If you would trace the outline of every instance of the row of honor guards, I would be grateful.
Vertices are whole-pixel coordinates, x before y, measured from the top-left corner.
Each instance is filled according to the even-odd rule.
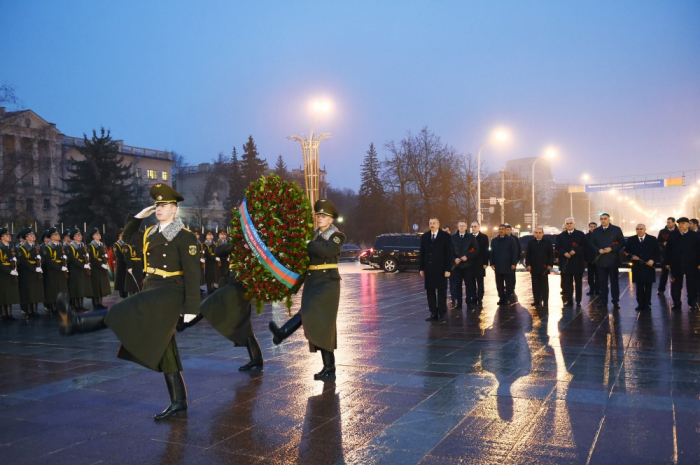
[[[38,242],[36,232],[31,228],[25,228],[17,234],[18,244],[12,245],[12,236],[7,228],[0,228],[0,307],[3,321],[14,321],[11,310],[13,304],[19,304],[23,315],[28,319],[39,318],[38,304],[43,304],[46,313],[57,313],[56,303],[61,292],[69,296],[71,307],[77,311],[87,311],[83,304],[85,296],[92,299],[93,309],[104,309],[102,298],[111,294],[107,249],[101,241],[101,232],[95,227],[90,232],[91,242],[84,244],[82,231],[76,228],[67,231],[62,235],[57,228],[52,228],[42,234]]]

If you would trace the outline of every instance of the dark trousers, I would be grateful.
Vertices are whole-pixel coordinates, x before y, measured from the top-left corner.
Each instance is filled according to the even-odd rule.
[[[452,301],[456,301],[461,305],[461,283],[459,284],[460,288],[458,293],[457,289],[457,285],[458,287],[456,272],[456,267],[451,273],[450,277],[448,279],[449,284],[450,296]]]
[[[452,271],[451,278],[454,277],[454,292],[452,295],[453,300],[456,300],[458,306],[462,306],[462,301],[463,291],[462,286],[464,283],[464,287],[466,290],[466,296],[465,301],[468,305],[475,302],[477,298],[476,295],[476,283],[470,273],[470,268],[457,268]]]
[[[469,283],[466,287],[467,291],[467,302],[476,303],[477,300],[483,300],[484,294],[484,276],[482,275],[476,276],[470,273],[466,276],[465,281]],[[472,293],[470,295],[470,289]]]
[[[496,286],[500,300],[508,300],[511,295],[514,291],[515,283],[515,273],[496,273]]]
[[[429,308],[432,315],[437,316],[444,316],[447,311],[447,288],[427,288],[426,291]]]
[[[619,302],[619,271],[618,267],[604,267],[598,266],[598,276],[599,280],[598,284],[602,301],[607,303],[608,299],[608,283],[610,287],[610,298],[613,304]]]
[[[691,307],[695,305],[697,297],[697,273],[692,272],[690,273],[676,273],[672,274],[673,279],[671,283],[671,295],[674,305],[681,306],[681,297],[684,279],[685,279],[688,304]]]
[[[531,273],[532,290],[533,296],[533,301],[536,306],[545,306],[548,304],[549,294],[548,277],[549,273],[545,274],[540,272],[536,273]]]
[[[670,270],[668,269],[664,266],[662,266],[661,270],[661,274],[658,286],[658,290],[659,292],[663,292],[665,291],[669,275]]]
[[[596,264],[589,264],[587,270],[587,274],[589,289],[590,293],[598,293],[598,273]]]
[[[563,295],[561,299],[565,302],[573,302],[574,298],[574,291],[575,289],[576,302],[580,303],[582,299],[582,273],[562,273],[561,275]]]
[[[651,306],[651,301],[652,287],[653,283],[635,283],[636,289],[636,298],[637,302],[640,307],[644,307]]]

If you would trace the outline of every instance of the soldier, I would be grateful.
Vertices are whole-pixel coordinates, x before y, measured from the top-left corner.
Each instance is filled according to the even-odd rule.
[[[46,246],[41,249],[42,261],[45,265],[44,279],[45,303],[46,310],[52,314],[57,314],[56,303],[60,292],[68,292],[68,268],[67,257],[64,252],[62,243],[60,242],[61,234],[54,226],[47,231],[50,241]]]
[[[575,220],[572,218],[566,218],[565,223],[565,230],[557,236],[555,247],[559,263],[562,288],[562,299],[564,306],[573,306],[575,288],[575,298],[577,307],[581,305],[582,295],[582,279],[584,268],[585,234],[581,231],[575,229]]]
[[[20,303],[18,276],[16,252],[11,243],[12,236],[7,228],[0,228],[0,312],[3,322],[11,322],[16,320],[12,315],[12,305]]]
[[[198,249],[200,252],[200,293],[204,296],[205,292],[201,287],[206,285],[205,272],[205,265],[206,261],[205,259],[203,246],[201,240],[201,235],[199,230],[195,230],[194,233],[196,237]]]
[[[621,264],[620,257],[620,252],[623,248],[625,243],[625,239],[620,228],[610,223],[610,215],[603,212],[600,216],[601,225],[594,230],[591,237],[592,246],[597,253],[595,261],[597,266],[599,281],[598,281],[601,298],[600,304],[607,305],[608,299],[608,285],[610,285],[610,296],[613,307],[616,311],[620,309],[619,300],[619,268]]]
[[[538,227],[533,230],[534,240],[528,242],[525,262],[527,271],[530,272],[531,278],[533,298],[532,306],[548,306],[549,291],[548,278],[553,266],[554,259],[553,246],[549,240],[543,238],[544,234],[543,228]]]
[[[216,242],[216,246],[217,250],[215,252],[220,261],[218,262],[218,266],[219,278],[226,277],[229,272],[230,255],[227,253],[219,253],[217,249],[223,245],[227,245],[228,243],[227,231],[223,229],[218,232],[218,241]],[[220,286],[217,282],[217,288]]]
[[[696,306],[697,290],[697,276],[700,269],[700,235],[689,230],[689,221],[687,217],[682,217],[678,219],[676,230],[669,235],[666,247],[666,268],[670,270],[671,278],[671,294],[673,302],[672,310],[681,310],[681,297],[684,278],[686,283],[688,305],[692,308]]]
[[[62,236],[61,234],[62,243],[64,250],[66,249],[72,240],[70,232],[70,229],[67,230],[63,231]]]
[[[205,234],[206,241],[201,245],[204,252],[205,264],[205,279],[207,287],[207,293],[210,294],[214,292],[218,285],[220,258],[216,256],[216,244],[213,240],[214,236],[214,232],[212,230],[208,230]]]
[[[273,322],[268,323],[270,330],[273,334],[273,344],[279,344],[303,324],[305,334],[309,342],[310,352],[320,351],[323,362],[323,369],[314,375],[314,380],[323,380],[334,379],[336,370],[334,352],[337,347],[337,332],[336,325],[340,294],[340,275],[338,269],[338,263],[345,235],[333,225],[333,220],[339,217],[337,209],[331,201],[326,199],[320,199],[314,203],[314,210],[318,227],[313,240],[307,246],[310,263],[306,274],[302,296],[301,310],[280,328]],[[446,249],[448,266],[451,258],[449,235],[447,235]],[[443,281],[442,289],[444,301],[446,307],[446,283]]]
[[[82,242],[82,233],[79,228],[74,228],[69,233],[72,241],[63,249],[68,258],[68,267],[69,271],[68,284],[68,293],[70,297],[70,306],[76,311],[82,312],[87,311],[83,304],[84,297],[92,293],[91,275],[90,261],[86,247]]]
[[[126,268],[124,288],[124,292],[128,295],[132,295],[141,291],[143,284],[144,275],[143,254],[142,248],[143,238],[143,233],[139,230],[134,234],[131,243],[125,243],[122,251]]]
[[[120,298],[126,298],[127,294],[125,290],[126,271],[125,254],[123,249],[127,246],[122,239],[122,231],[120,230],[117,234],[118,239],[112,246],[112,251],[113,251],[115,267],[114,276],[114,290],[119,292]]]
[[[103,298],[111,294],[107,248],[101,241],[101,233],[98,227],[94,227],[90,232],[90,236],[92,240],[87,246],[90,261],[91,271],[91,294],[93,307],[94,311],[108,308],[102,304]]]
[[[458,230],[452,238],[454,253],[454,267],[451,274],[454,275],[454,290],[453,299],[457,301],[456,308],[461,310],[462,306],[462,284],[464,283],[466,291],[466,296],[465,300],[469,310],[476,304],[471,301],[476,292],[474,279],[470,279],[470,275],[473,275],[471,268],[475,266],[474,259],[480,252],[478,243],[475,237],[467,232],[467,222],[461,219],[458,223]],[[453,279],[452,275],[449,279]]]
[[[670,234],[677,230],[676,225],[676,221],[674,217],[668,217],[666,223],[666,227],[659,232],[657,238],[658,243],[661,249],[662,259],[662,265],[667,265],[664,258],[666,257],[665,250]],[[666,266],[662,266],[657,295],[663,295],[665,291],[670,269]]]
[[[18,232],[15,237],[17,242],[14,246],[15,252],[15,257],[19,257],[20,248],[26,241],[22,236],[24,229]],[[20,302],[20,308],[22,316],[26,318],[28,315],[27,308],[26,304]]]
[[[586,264],[589,289],[586,295],[595,295],[599,293],[598,289],[597,272],[597,266],[595,262],[596,252],[592,246],[592,234],[598,223],[592,222],[588,224],[589,231],[585,236],[585,248],[584,257]]]
[[[487,235],[480,232],[480,224],[474,220],[471,225],[472,234],[475,238],[479,247],[479,252],[474,258],[473,266],[468,270],[467,279],[473,281],[475,285],[471,286],[476,291],[470,296],[468,292],[467,297],[472,304],[480,304],[484,296],[484,282],[485,272],[489,265],[490,254],[489,249],[489,241]]]
[[[27,319],[40,318],[42,315],[38,313],[38,304],[44,301],[44,292],[42,263],[39,247],[35,244],[36,236],[33,228],[27,228],[20,232],[20,237],[25,240],[19,248],[18,255],[19,277],[20,303],[25,306]]]
[[[655,281],[656,274],[654,265],[659,262],[661,254],[657,239],[652,236],[646,235],[646,227],[643,223],[636,226],[636,235],[628,238],[625,247],[623,254],[632,261],[632,280],[636,288],[636,298],[639,305],[634,309],[638,311],[645,310],[651,310],[651,299],[652,285]]]

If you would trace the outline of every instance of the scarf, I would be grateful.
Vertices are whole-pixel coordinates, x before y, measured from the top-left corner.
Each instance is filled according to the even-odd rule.
[[[320,228],[316,230],[313,240],[317,240],[315,239],[320,235],[324,240],[328,241],[332,235],[336,232],[338,232],[338,229],[334,226],[336,225],[331,224],[327,230],[326,228],[326,231],[322,233],[320,232]]]

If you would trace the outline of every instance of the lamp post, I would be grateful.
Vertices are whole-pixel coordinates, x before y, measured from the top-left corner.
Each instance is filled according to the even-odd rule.
[[[531,229],[533,233],[536,226],[536,220],[535,197],[535,166],[537,162],[545,156],[552,158],[554,157],[556,153],[553,149],[548,149],[545,155],[536,158],[533,163],[532,168],[532,194]]]
[[[590,222],[591,220],[591,202],[590,195],[587,195],[588,203],[588,214],[587,221]],[[583,174],[581,178],[584,182],[584,183],[588,181],[590,177],[588,174]],[[584,185],[584,194],[585,192],[585,183]]]
[[[288,136],[287,139],[299,141],[302,146],[306,194],[312,208],[319,197],[320,182],[319,165],[319,145],[321,141],[329,139],[332,135],[329,133],[314,134],[314,130],[320,113],[327,113],[330,109],[330,103],[326,101],[322,102],[317,102],[312,103],[312,109],[314,117],[311,129],[308,137],[302,133],[302,137],[296,136]]]
[[[477,159],[477,222],[481,225],[483,221],[481,203],[481,153],[484,148],[491,143],[495,141],[500,142],[504,141],[508,139],[508,134],[503,130],[497,130],[492,133],[490,138],[479,148]]]

